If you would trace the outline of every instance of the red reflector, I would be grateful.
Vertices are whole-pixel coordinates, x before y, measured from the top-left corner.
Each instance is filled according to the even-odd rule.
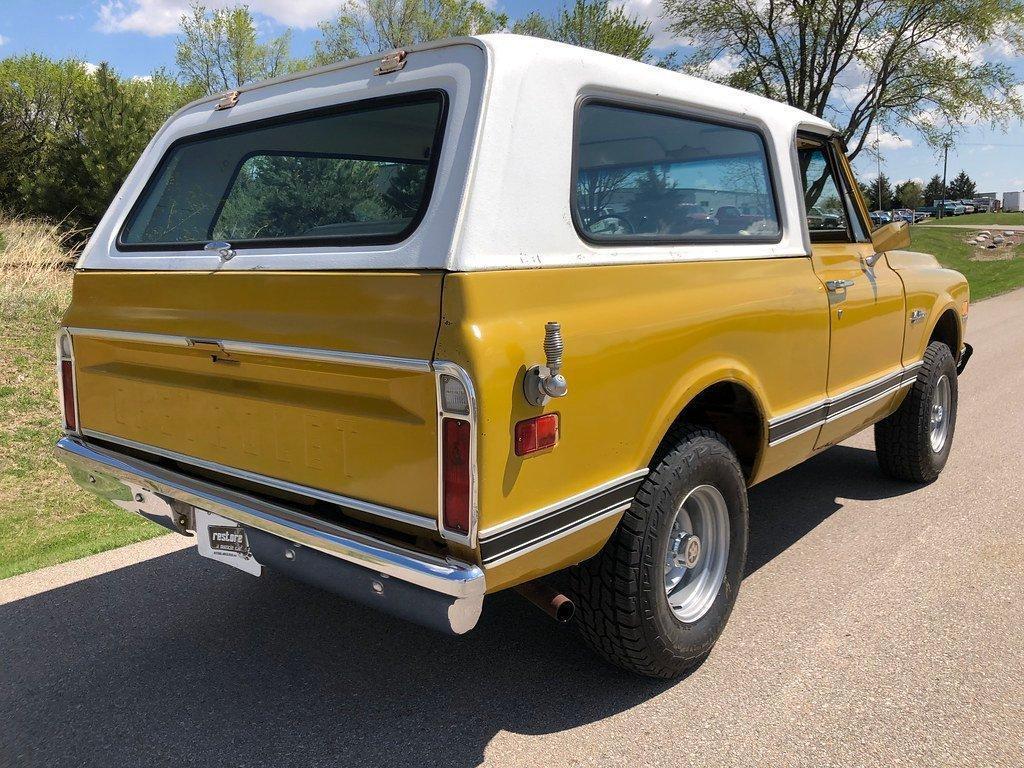
[[[515,427],[515,452],[519,457],[550,448],[557,444],[559,427],[559,418],[557,413],[551,413],[518,422]]]
[[[443,521],[446,529],[468,534],[470,528],[470,422],[457,419],[445,418],[442,422],[442,469],[443,491]]]
[[[71,430],[76,430],[77,426],[75,414],[75,400],[73,376],[72,362],[69,360],[61,360],[61,383],[64,417],[66,427]]]

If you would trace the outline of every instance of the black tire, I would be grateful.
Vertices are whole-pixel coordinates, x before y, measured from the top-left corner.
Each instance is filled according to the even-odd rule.
[[[877,460],[883,473],[895,479],[923,483],[931,482],[936,479],[948,460],[956,426],[958,391],[956,364],[952,352],[946,344],[937,341],[929,343],[924,356],[924,363],[900,407],[892,414],[875,425],[875,443]],[[931,439],[931,416],[939,381],[944,377],[948,380],[950,406],[947,414],[948,422],[945,440],[940,450],[934,450]]]
[[[576,624],[585,640],[602,658],[633,673],[656,678],[674,678],[689,672],[706,658],[723,630],[735,602],[744,571],[748,536],[748,510],[745,479],[735,454],[721,435],[707,428],[685,427],[678,432],[676,445],[650,472],[609,541],[598,555],[571,570],[571,587],[577,607]],[[723,580],[708,610],[693,623],[682,623],[671,610],[665,588],[665,567],[671,529],[677,507],[690,491],[701,485],[713,485],[725,499],[729,522],[728,555]]]

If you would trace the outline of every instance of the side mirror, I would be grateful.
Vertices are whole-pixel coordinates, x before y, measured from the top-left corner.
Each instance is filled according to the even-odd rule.
[[[873,231],[870,236],[874,251],[878,254],[893,250],[899,250],[909,247],[911,243],[909,224],[905,221],[897,221],[885,225]]]

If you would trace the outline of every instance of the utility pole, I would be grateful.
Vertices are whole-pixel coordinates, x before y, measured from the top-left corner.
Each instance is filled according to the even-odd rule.
[[[939,206],[938,215],[939,220],[943,217],[946,199],[947,190],[946,183],[949,142],[947,141],[943,144],[944,154],[942,184],[942,204]]]
[[[882,199],[882,180],[880,166],[880,147],[879,130],[876,122],[875,152],[876,158],[876,170],[877,174],[876,178],[877,186],[877,200],[878,210],[885,211],[884,202]]]

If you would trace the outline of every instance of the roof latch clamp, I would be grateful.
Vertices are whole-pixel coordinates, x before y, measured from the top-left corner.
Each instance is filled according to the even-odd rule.
[[[407,54],[406,50],[399,49],[384,56],[381,60],[379,65],[374,71],[374,75],[381,75],[391,73],[402,70],[406,64]]]
[[[235,106],[238,102],[240,94],[236,89],[227,93],[218,101],[214,107],[215,111],[220,111],[230,109]]]

